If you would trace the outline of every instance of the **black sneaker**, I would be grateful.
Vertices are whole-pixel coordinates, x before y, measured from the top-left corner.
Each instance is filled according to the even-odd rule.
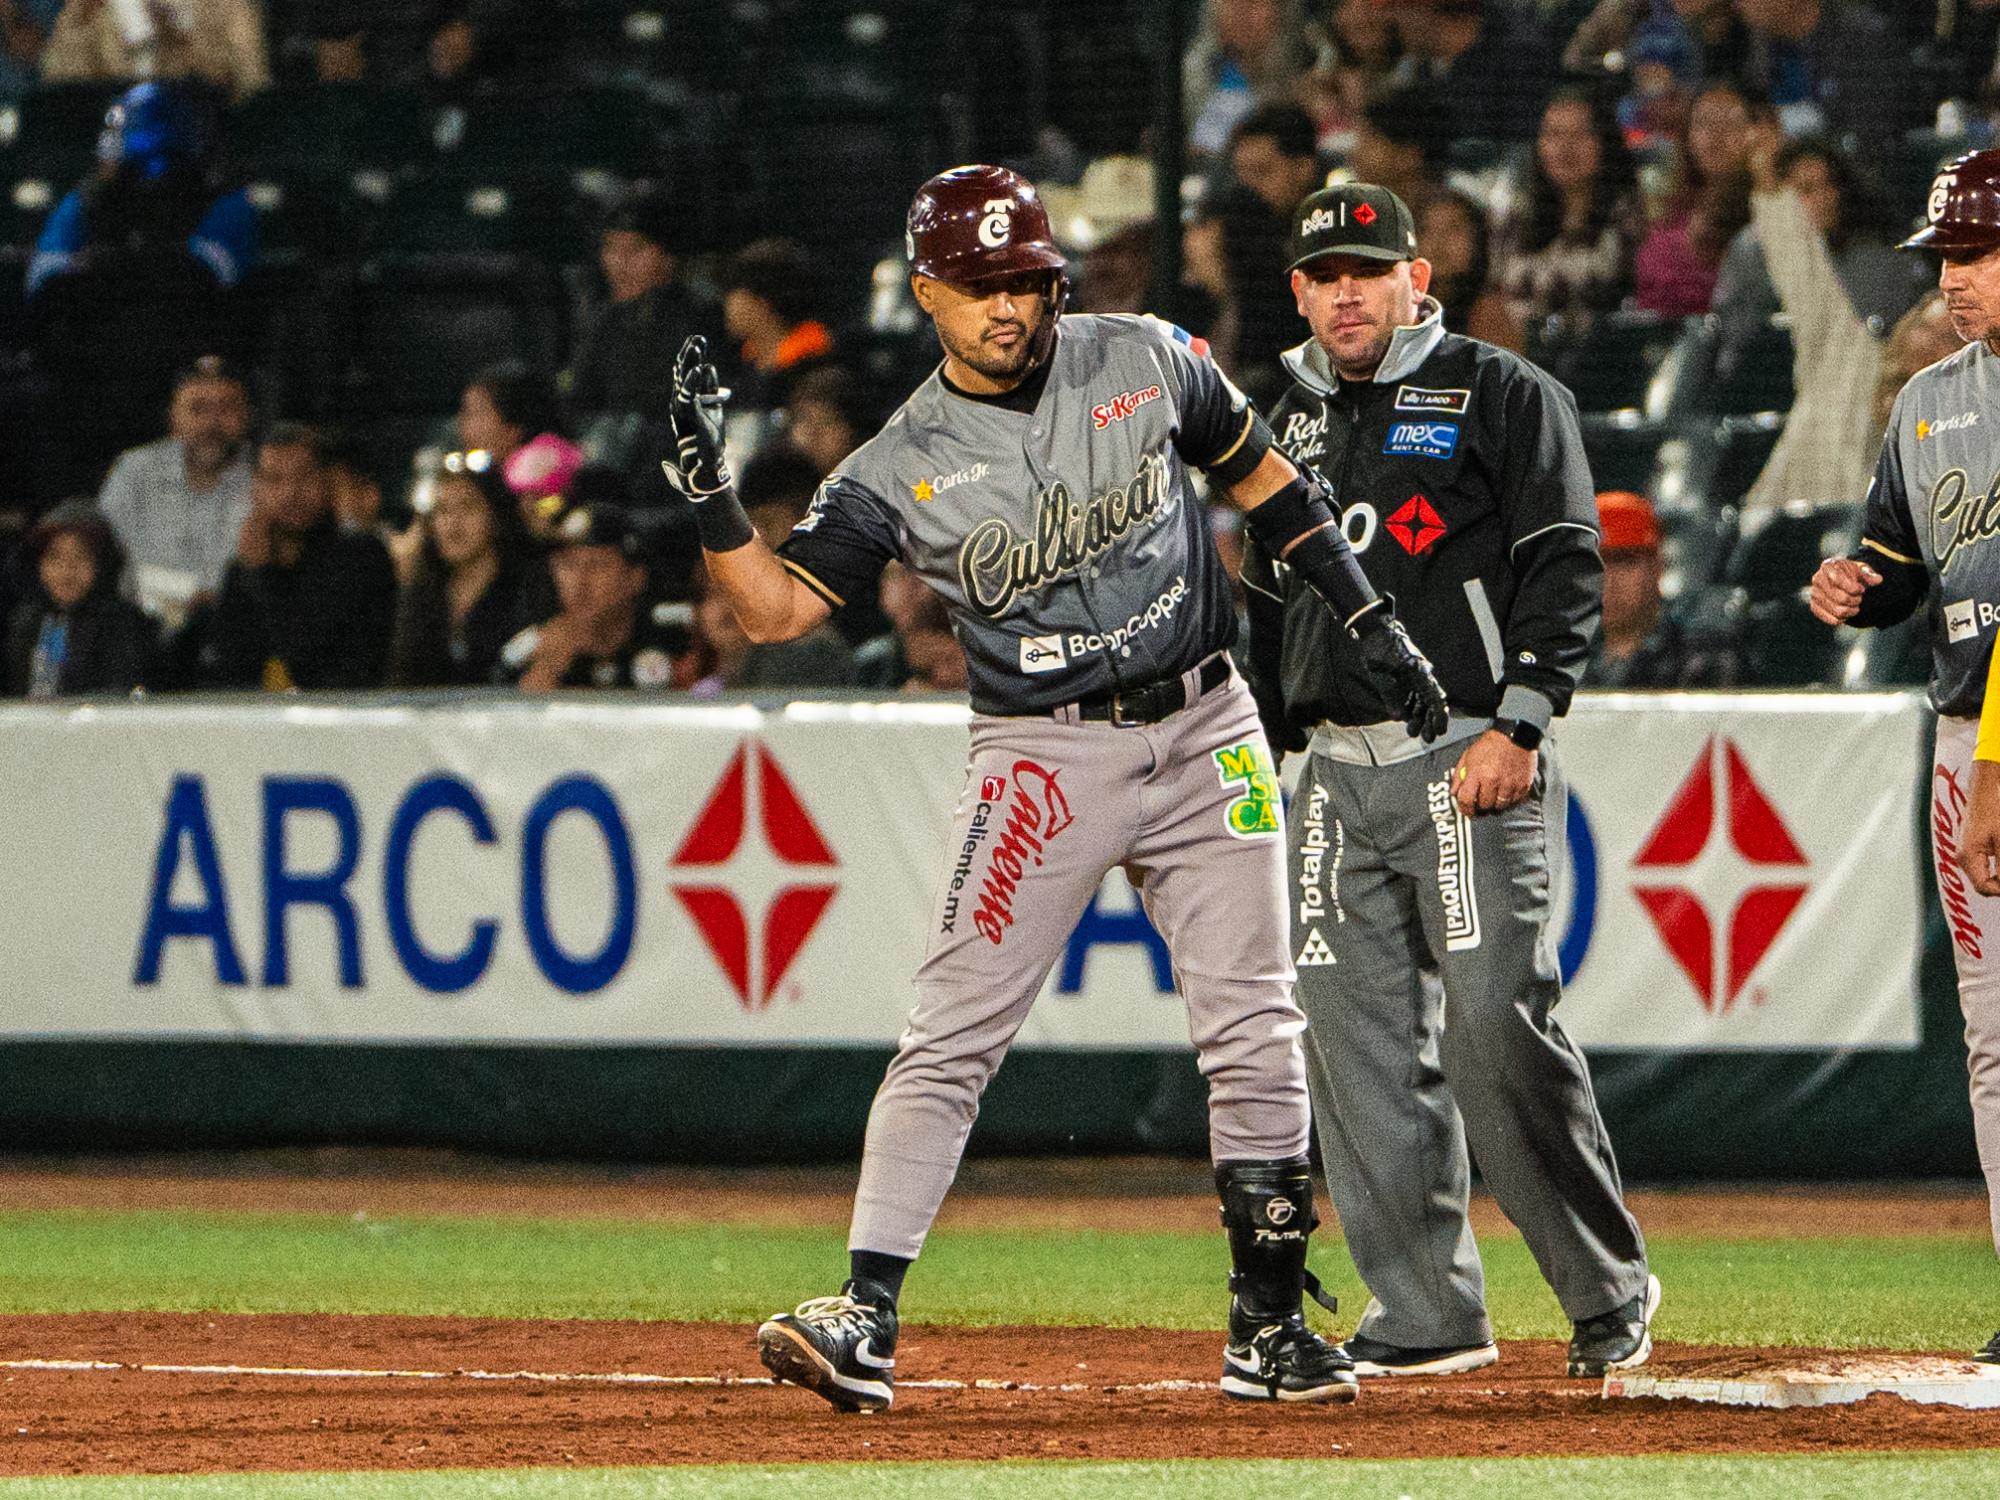
[[[1222,1392],[1237,1399],[1337,1403],[1354,1401],[1358,1389],[1353,1364],[1341,1349],[1308,1328],[1299,1310],[1277,1319],[1254,1318],[1244,1312],[1238,1299],[1232,1298],[1224,1366],[1220,1382]]]
[[[1359,1377],[1427,1375],[1447,1375],[1475,1370],[1496,1363],[1500,1355],[1493,1341],[1473,1345],[1440,1347],[1403,1347],[1356,1335],[1346,1340],[1342,1346]]]
[[[804,1301],[793,1313],[776,1315],[759,1326],[758,1337],[760,1360],[778,1379],[800,1384],[844,1411],[871,1412],[889,1409],[893,1400],[893,1356],[899,1325],[893,1304],[872,1285],[849,1280],[840,1295]]]
[[[1575,1377],[1598,1377],[1609,1371],[1635,1368],[1647,1362],[1651,1351],[1650,1326],[1662,1296],[1658,1277],[1649,1276],[1645,1292],[1617,1309],[1576,1323],[1568,1352],[1568,1375]]]
[[[2000,1366],[2000,1331],[1996,1331],[1992,1338],[1973,1356],[1975,1361]]]

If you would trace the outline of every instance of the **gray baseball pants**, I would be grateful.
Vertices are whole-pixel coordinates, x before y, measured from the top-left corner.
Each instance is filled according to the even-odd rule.
[[[1973,757],[1979,724],[1976,718],[1938,718],[1932,787],[1931,824],[1934,867],[1941,903],[1951,935],[1968,1056],[1969,1086],[1977,1152],[1989,1192],[1989,1210],[1996,1252],[2000,1252],[2000,898],[1981,897],[1957,867],[1956,859],[1970,792]]]
[[[1467,1216],[1472,1147],[1485,1183],[1522,1234],[1568,1317],[1577,1321],[1612,1310],[1644,1291],[1648,1270],[1643,1236],[1628,1210],[1583,1057],[1553,1017],[1561,990],[1551,925],[1551,874],[1566,856],[1566,790],[1552,744],[1545,743],[1531,794],[1510,811],[1466,818],[1452,801],[1453,769],[1469,738],[1487,725],[1457,720],[1447,741],[1426,750],[1397,724],[1319,732],[1289,810],[1293,926],[1314,1108],[1331,1197],[1357,1268],[1372,1297],[1356,1332],[1402,1348],[1460,1347],[1491,1340],[1481,1263]]]
[[[915,977],[916,1002],[870,1114],[848,1247],[915,1258],[956,1172],[983,1090],[1026,1017],[1082,911],[1111,867],[1125,865],[1168,948],[1209,1093],[1211,1148],[1216,1161],[1297,1159],[1308,1148],[1309,1108],[1287,933],[1282,812],[1265,740],[1249,693],[1233,672],[1229,680],[1159,724],[1130,727],[1039,719],[974,716],[967,784],[957,806],[925,959]]]

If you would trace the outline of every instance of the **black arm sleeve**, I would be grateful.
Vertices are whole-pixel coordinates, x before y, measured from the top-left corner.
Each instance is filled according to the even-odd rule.
[[[775,549],[786,568],[835,609],[864,593],[879,576],[884,566],[901,553],[900,533],[894,517],[872,492],[838,471],[821,484],[806,516]]]
[[[1923,603],[1931,582],[1915,531],[1897,437],[1900,429],[1901,401],[1899,397],[1870,487],[1860,546],[1852,556],[1878,571],[1884,582],[1866,590],[1852,624],[1864,628],[1891,626],[1905,620]]]
[[[1584,669],[1601,614],[1603,572],[1598,550],[1595,496],[1573,398],[1550,379],[1518,370],[1507,381],[1500,432],[1505,434],[1500,484],[1516,587],[1503,632],[1502,715],[1543,722],[1542,701],[1553,716],[1565,713]]]
[[[1272,434],[1247,397],[1230,382],[1201,344],[1176,326],[1150,319],[1160,334],[1165,350],[1163,357],[1178,408],[1179,423],[1172,441],[1182,460],[1224,487],[1232,486],[1253,471],[1273,445]]]
[[[1285,607],[1283,587],[1267,554],[1252,538],[1245,541],[1242,576],[1247,604],[1249,631],[1243,662],[1245,676],[1271,748],[1280,754],[1304,749],[1309,739],[1292,724],[1287,712],[1282,685],[1282,658]]]

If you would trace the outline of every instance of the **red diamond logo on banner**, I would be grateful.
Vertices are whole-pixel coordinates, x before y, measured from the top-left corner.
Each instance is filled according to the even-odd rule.
[[[1354,219],[1364,226],[1372,224],[1378,216],[1376,210],[1369,204],[1364,202],[1354,209],[1353,214]]]
[[[1447,527],[1425,495],[1418,494],[1413,496],[1390,516],[1385,524],[1393,538],[1411,555],[1421,555],[1445,535]]]
[[[677,877],[700,869],[728,875],[727,880],[675,878],[670,885],[745,1008],[754,1012],[766,1008],[837,891],[836,884],[797,879],[797,871],[838,867],[836,858],[774,756],[760,742],[746,741],[733,756],[669,865]],[[753,750],[756,820],[761,837],[746,843],[745,832],[751,821]],[[753,931],[752,912],[760,912]]]
[[[1633,862],[1636,869],[1704,870],[1699,884],[1713,893],[1734,886],[1726,932],[1718,932],[1711,911],[1691,884],[1634,885],[1634,892],[1666,947],[1694,987],[1705,1010],[1726,1015],[1810,887],[1806,884],[1771,879],[1778,869],[1801,870],[1808,862],[1733,741],[1711,737]],[[1717,773],[1727,789],[1718,821]]]

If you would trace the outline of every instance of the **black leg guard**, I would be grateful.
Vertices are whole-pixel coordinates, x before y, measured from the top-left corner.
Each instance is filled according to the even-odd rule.
[[[1319,1222],[1314,1209],[1309,1164],[1305,1158],[1284,1161],[1218,1163],[1215,1173],[1233,1269],[1229,1284],[1247,1313],[1254,1317],[1282,1317],[1300,1311],[1303,1290],[1333,1311],[1333,1301],[1322,1294],[1317,1278],[1305,1268],[1309,1235]]]

